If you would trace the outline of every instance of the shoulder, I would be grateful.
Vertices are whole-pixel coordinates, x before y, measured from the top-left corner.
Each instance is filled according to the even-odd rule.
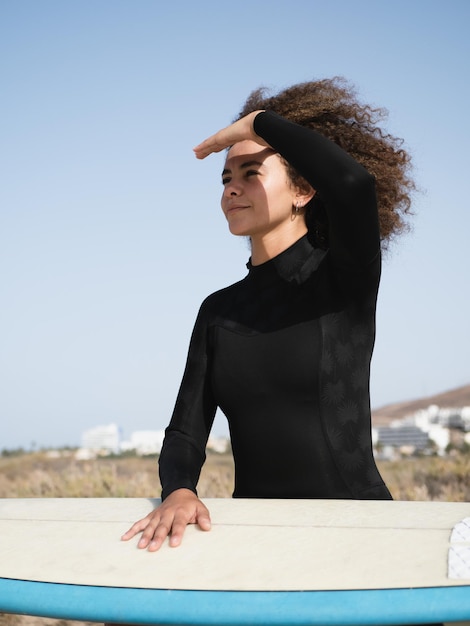
[[[211,294],[204,299],[200,307],[199,313],[200,315],[211,316],[220,314],[221,310],[224,309],[238,298],[240,293],[244,290],[246,283],[246,276],[245,278],[233,284],[216,291]]]

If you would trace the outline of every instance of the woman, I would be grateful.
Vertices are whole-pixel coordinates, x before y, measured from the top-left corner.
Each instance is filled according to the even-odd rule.
[[[398,141],[375,126],[384,113],[359,103],[346,81],[335,79],[299,84],[267,98],[261,90],[251,94],[237,121],[194,148],[199,160],[229,147],[222,176],[223,190],[221,204],[232,234],[250,237],[251,255],[245,279],[208,297],[201,306],[191,340],[185,372],[159,461],[163,503],[122,537],[125,541],[142,532],[138,547],[157,551],[168,535],[171,546],[179,546],[187,523],[197,523],[203,531],[210,528],[210,513],[197,497],[196,486],[205,456],[205,446],[218,405],[228,418],[235,464],[234,497],[391,499],[373,460],[370,429],[369,371],[375,335],[375,307],[380,274],[381,244],[403,228],[413,186],[407,175],[410,160]]]

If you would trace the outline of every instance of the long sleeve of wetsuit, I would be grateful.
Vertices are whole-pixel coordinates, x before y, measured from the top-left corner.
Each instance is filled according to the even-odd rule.
[[[330,255],[337,265],[343,268],[359,269],[373,260],[380,249],[373,177],[360,165],[338,146],[317,132],[292,123],[271,112],[262,112],[255,119],[254,130],[290,163],[320,194],[326,206],[329,221]],[[210,315],[207,307],[203,304],[197,318],[189,349],[187,364],[171,421],[166,431],[166,436],[159,463],[163,499],[178,488],[187,488],[195,492],[202,465],[205,459],[205,447],[216,409],[210,382],[210,355],[207,319]]]
[[[162,499],[164,499],[173,491],[180,488],[187,488],[195,493],[201,469],[205,459],[205,448],[215,415],[216,407],[210,384],[210,356],[208,346],[208,331],[204,303],[198,314],[191,338],[186,366],[170,424],[166,430],[164,443],[159,460],[159,471],[162,488]]]
[[[326,208],[329,226],[329,251],[335,262],[350,269],[363,266],[373,260],[380,250],[380,242],[374,177],[338,145],[317,132],[286,120],[271,111],[258,113],[254,121],[254,131],[261,137],[302,175],[321,196]]]

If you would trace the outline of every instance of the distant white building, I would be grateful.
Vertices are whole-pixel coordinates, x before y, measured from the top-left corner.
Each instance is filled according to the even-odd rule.
[[[450,432],[448,427],[443,425],[442,414],[442,409],[435,405],[430,405],[428,409],[420,410],[402,420],[402,424],[412,425],[418,428],[428,435],[429,439],[435,443],[438,454],[443,455],[450,441]]]
[[[435,444],[439,455],[444,455],[449,444],[451,439],[449,429],[444,427],[440,425],[434,425],[429,428],[427,432],[429,437]]]
[[[165,430],[144,430],[132,432],[128,440],[122,441],[122,431],[115,423],[97,426],[82,433],[82,447],[76,451],[75,457],[80,460],[89,460],[101,455],[117,454],[132,451],[141,456],[160,454],[165,436]],[[230,447],[228,438],[211,436],[207,443],[208,450],[219,453],[226,453]]]
[[[218,437],[210,436],[207,443],[207,448],[212,451],[218,453],[223,454],[227,452],[230,444],[229,440],[225,437]]]
[[[101,452],[108,453],[118,453],[120,449],[120,429],[115,423],[98,426],[94,428],[87,430],[82,433],[82,447],[83,449],[97,453]]]
[[[143,431],[136,431],[132,433],[129,440],[122,442],[120,448],[122,452],[131,451],[135,451],[137,455],[146,456],[144,455],[160,454],[163,444],[165,434],[165,430],[152,431],[154,430],[147,430]],[[227,452],[229,445],[228,439],[223,437],[210,437],[207,443],[207,448],[213,452],[223,453]]]
[[[425,409],[421,409],[401,419],[393,421],[390,426],[373,430],[373,444],[375,449],[380,448],[382,457],[389,455],[390,459],[405,448],[414,451],[427,449],[430,441],[434,446],[439,455],[445,455],[448,446],[451,442],[451,430],[456,429],[467,433],[463,439],[470,444],[470,407],[455,408],[442,407],[431,405]]]
[[[136,431],[131,434],[130,440],[121,443],[121,451],[135,450],[136,454],[144,456],[146,455],[159,454],[163,444],[164,434],[164,430],[152,431],[154,430],[147,430],[143,431]]]
[[[453,428],[469,432],[470,430],[470,407],[466,406],[462,407],[440,407],[436,405],[431,405],[426,409],[422,409],[404,418],[408,423],[412,423],[425,429],[431,424],[438,424],[446,428]]]
[[[429,438],[428,434],[418,427],[410,425],[394,425],[391,427],[382,427],[377,429],[378,435],[377,444],[384,448],[394,448],[412,450],[425,450],[429,445]]]

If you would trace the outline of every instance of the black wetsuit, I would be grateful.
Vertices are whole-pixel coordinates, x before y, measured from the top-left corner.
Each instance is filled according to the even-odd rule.
[[[185,487],[195,492],[200,470],[205,458],[205,447],[217,405],[228,418],[235,464],[235,497],[284,498],[334,498],[391,499],[377,470],[372,453],[370,426],[369,373],[375,334],[375,306],[380,274],[380,246],[374,180],[365,169],[334,143],[315,132],[292,123],[268,111],[255,117],[254,129],[316,189],[326,207],[329,226],[329,250],[314,249],[306,235],[274,259],[256,267],[248,263],[248,274],[243,280],[208,297],[201,306],[191,340],[186,368],[160,458],[160,472],[163,499],[176,489]]]

